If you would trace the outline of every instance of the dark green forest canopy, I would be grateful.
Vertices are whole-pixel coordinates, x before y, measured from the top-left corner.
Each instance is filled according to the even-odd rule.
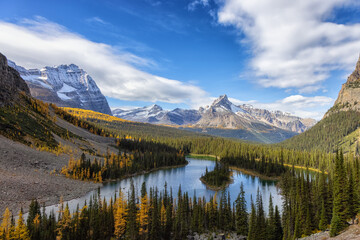
[[[354,144],[357,139],[357,136],[351,136],[344,140],[345,137],[352,133],[360,127],[360,113],[353,111],[339,111],[332,114],[323,119],[310,129],[303,133],[286,140],[276,145],[289,149],[304,150],[308,151],[315,150],[335,153],[334,152],[338,149],[343,148],[345,152],[349,152],[350,146]],[[357,147],[356,146],[351,149],[356,151]]]

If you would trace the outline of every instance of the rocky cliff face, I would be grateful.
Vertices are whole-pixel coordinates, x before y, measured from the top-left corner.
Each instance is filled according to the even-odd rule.
[[[347,82],[343,84],[338,96],[337,100],[335,102],[333,107],[326,113],[324,117],[326,117],[335,112],[340,111],[350,111],[348,110],[360,111],[360,56],[359,59],[356,65],[355,69],[352,74],[348,77]]]
[[[112,114],[106,99],[103,95],[93,79],[83,70],[74,64],[66,65],[62,65],[55,67],[45,67],[41,69],[26,69],[17,65],[13,62],[9,61],[9,65],[18,71],[29,87],[32,96],[43,101],[54,103],[59,106],[87,109],[107,114]]]
[[[25,94],[30,95],[30,92],[28,87],[24,80],[22,79],[17,71],[12,68],[8,66],[8,62],[6,57],[0,53],[0,106],[4,106],[13,104],[18,99],[19,95],[20,92],[24,92]]]

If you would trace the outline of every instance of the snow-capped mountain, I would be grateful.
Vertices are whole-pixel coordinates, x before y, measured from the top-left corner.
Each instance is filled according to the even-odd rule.
[[[305,131],[310,128],[316,124],[316,120],[309,118],[302,118],[295,116],[293,116],[289,113],[284,112],[280,111],[270,111],[265,109],[261,109],[255,108],[253,106],[245,104],[238,106],[248,113],[253,117],[259,121],[272,125],[276,127],[294,132],[301,133]]]
[[[159,106],[155,104],[150,106],[145,107],[132,109],[128,110],[124,110],[119,108],[115,109],[112,110],[112,114],[117,117],[133,121],[142,122],[155,123],[159,122],[159,120],[165,113],[165,111]]]
[[[122,118],[129,120],[159,124],[164,124],[185,126],[189,126],[197,128],[211,128],[234,129],[250,129],[255,130],[262,129],[260,130],[269,129],[274,127],[293,132],[300,133],[308,129],[314,125],[316,121],[312,119],[304,119],[279,111],[271,111],[264,109],[257,109],[250,105],[236,105],[231,102],[226,95],[222,95],[213,102],[211,106],[202,107],[197,110],[175,109],[171,111],[163,110],[160,106],[156,105],[128,110],[124,110],[120,108],[112,110],[113,115]]]
[[[190,125],[198,121],[201,117],[200,113],[196,110],[186,110],[177,108],[171,111],[165,110],[155,104],[150,106],[139,108],[132,109],[128,110],[124,110],[119,108],[113,110],[112,112],[114,116],[125,119],[135,121],[141,122],[145,122],[157,124],[178,125]]]
[[[201,120],[195,124],[195,126],[204,127],[218,127],[231,129],[246,128],[252,128],[253,123],[261,123],[265,124],[289,131],[299,133],[304,132],[315,124],[317,120],[311,119],[303,119],[299,117],[290,115],[289,113],[285,113],[281,111],[271,111],[264,109],[259,109],[247,104],[239,105],[235,105],[230,101],[226,95],[223,95],[214,101],[212,105],[206,109],[202,109],[203,114]]]
[[[97,86],[94,80],[84,70],[73,64],[67,65],[62,65],[54,67],[49,67],[47,66],[41,69],[26,69],[17,65],[13,61],[8,61],[10,66],[18,71],[23,79],[25,80],[29,87],[32,96],[41,100],[57,104],[58,106],[79,108],[91,110],[107,114],[112,114],[106,99]]]

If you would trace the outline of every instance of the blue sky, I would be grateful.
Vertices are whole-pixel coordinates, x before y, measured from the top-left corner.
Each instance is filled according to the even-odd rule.
[[[13,0],[0,2],[0,51],[19,65],[29,68],[70,63],[75,63],[88,72],[95,80],[112,107],[123,106],[142,106],[156,103],[168,109],[177,107],[194,108],[208,104],[219,95],[227,94],[234,103],[248,103],[273,110],[278,109],[305,117],[321,118],[323,114],[333,103],[348,74],[352,72],[360,52],[360,5],[354,0],[304,0],[300,1],[266,0],[178,0],[166,1],[162,0],[100,1],[91,0],[63,1],[41,1]]]

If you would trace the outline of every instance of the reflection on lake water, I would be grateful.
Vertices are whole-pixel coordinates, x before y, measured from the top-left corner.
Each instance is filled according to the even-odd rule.
[[[106,183],[99,189],[101,198],[105,198],[108,200],[116,194],[118,194],[119,187],[126,194],[130,188],[131,178],[133,181],[137,192],[140,194],[141,184],[146,181],[147,188],[153,187],[157,187],[160,192],[164,189],[165,181],[167,184],[168,190],[172,189],[173,196],[177,196],[179,185],[181,185],[182,192],[188,192],[190,197],[193,197],[195,193],[197,197],[204,197],[208,200],[215,195],[215,191],[206,188],[206,187],[199,179],[207,167],[210,172],[215,167],[215,162],[210,160],[187,158],[189,164],[185,166],[176,168],[163,169],[148,173],[117,181]],[[282,202],[281,197],[274,181],[261,179],[258,177],[248,175],[234,170],[233,179],[235,180],[224,190],[230,193],[231,201],[234,202],[240,191],[240,184],[243,183],[246,196],[248,210],[250,210],[251,195],[255,201],[258,187],[262,195],[265,209],[267,212],[270,193],[272,195],[274,204],[279,206],[280,211]],[[79,198],[68,201],[69,207],[71,211],[76,210],[77,204],[81,208],[86,200],[88,203],[92,195],[97,194],[98,190],[94,190]],[[58,205],[54,205],[52,206],[46,207],[46,212],[49,214],[51,210],[58,211]],[[216,197],[220,197],[220,191]]]

